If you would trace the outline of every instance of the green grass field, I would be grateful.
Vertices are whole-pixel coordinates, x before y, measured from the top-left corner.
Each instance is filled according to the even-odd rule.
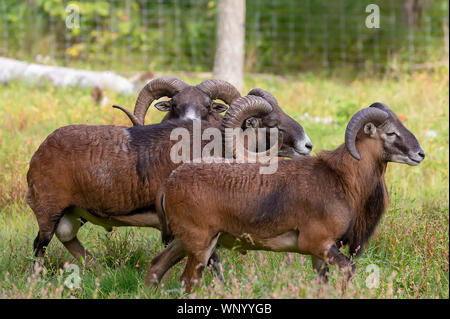
[[[392,77],[347,79],[336,75],[328,77],[304,73],[296,77],[250,76],[246,78],[245,92],[254,87],[267,89],[276,96],[284,110],[302,124],[315,145],[314,153],[321,149],[332,149],[343,143],[345,126],[353,113],[377,100],[388,104],[403,120],[425,149],[427,156],[421,166],[413,167],[392,163],[388,165],[386,180],[390,196],[390,205],[366,251],[357,261],[357,274],[345,292],[341,288],[342,280],[338,270],[333,267],[329,284],[318,284],[307,256],[262,252],[250,252],[246,255],[226,250],[218,251],[223,261],[226,283],[221,285],[208,270],[204,272],[203,281],[190,297],[207,298],[449,298],[449,75],[448,68],[430,73],[417,73]],[[58,127],[71,124],[106,124],[129,125],[127,118],[120,112],[109,107],[102,108],[91,101],[90,90],[77,88],[56,88],[46,83],[28,84],[15,82],[0,86],[0,298],[173,298],[188,297],[179,280],[184,264],[179,264],[164,278],[162,286],[156,291],[147,291],[144,284],[147,267],[152,257],[162,249],[159,232],[153,229],[117,228],[108,234],[101,228],[87,223],[80,231],[80,239],[99,261],[99,267],[92,269],[81,269],[81,284],[79,288],[70,289],[63,284],[72,274],[62,269],[65,263],[78,264],[55,237],[48,246],[44,272],[32,273],[32,243],[37,233],[37,226],[33,213],[25,202],[27,165],[33,153],[48,134]],[[111,92],[106,92],[111,103],[132,107],[137,96],[124,96]],[[158,123],[164,115],[153,108],[147,117],[147,123]],[[370,288],[365,283],[375,276],[372,264],[379,270],[379,286]],[[196,83],[203,79],[195,75],[177,74],[188,83]],[[315,117],[334,119],[332,123],[316,122]]]

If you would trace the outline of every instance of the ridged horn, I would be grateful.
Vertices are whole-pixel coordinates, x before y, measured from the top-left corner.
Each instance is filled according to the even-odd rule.
[[[144,125],[145,118],[147,111],[149,107],[153,101],[160,98],[164,96],[171,97],[180,91],[190,86],[183,81],[174,77],[163,77],[161,78],[155,79],[146,84],[140,92],[136,101],[134,112],[135,116],[140,123],[136,125]],[[127,115],[129,114],[122,109]]]
[[[273,111],[273,107],[263,98],[258,96],[248,95],[248,96],[237,98],[232,104],[222,120],[222,126],[225,133],[225,150],[226,154],[232,154],[234,158],[255,161],[267,161],[267,159],[274,151],[276,147],[277,153],[281,145],[280,140],[282,135],[278,135],[278,143],[272,146],[269,150],[261,152],[253,152],[246,149],[243,145],[244,134],[241,129],[245,120],[251,117],[261,117],[268,114]],[[226,131],[227,128],[232,129],[239,129],[237,136]]]
[[[345,134],[345,143],[346,147],[349,152],[355,159],[360,160],[360,156],[356,148],[355,142],[356,136],[359,131],[366,123],[371,122],[377,126],[383,123],[389,117],[388,113],[377,108],[373,107],[369,107],[361,110],[354,114],[350,120],[347,126]]]
[[[238,90],[231,84],[225,81],[217,79],[209,79],[211,80],[206,80],[197,85],[196,87],[207,94],[212,100],[219,99],[225,102],[226,104],[231,105],[233,102],[235,100],[241,96]]]
[[[278,102],[274,96],[272,94],[265,90],[260,88],[254,88],[247,94],[250,95],[258,96],[262,97],[268,101],[273,107],[277,107],[279,108]]]
[[[386,104],[380,102],[376,102],[372,104],[369,107],[377,108],[389,113],[389,112],[393,112],[392,111]]]

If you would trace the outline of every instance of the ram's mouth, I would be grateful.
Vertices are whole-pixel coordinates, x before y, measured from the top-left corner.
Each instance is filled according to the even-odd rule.
[[[289,150],[280,150],[278,154],[279,157],[285,157],[293,159],[293,158],[297,158],[301,156],[309,156],[310,154],[310,152],[305,152],[292,148],[287,149]]]
[[[411,166],[415,166],[419,165],[422,161],[423,160],[418,159],[408,156],[402,156],[400,157],[396,157],[392,158],[391,162],[396,162],[409,165]]]
[[[301,156],[310,156],[311,150],[305,151],[297,151],[296,149],[295,153],[299,154]]]
[[[422,161],[423,160],[417,160],[410,157],[407,158],[415,165],[419,165]]]
[[[305,147],[300,148],[296,147],[293,148],[293,152],[299,156],[310,156],[310,154],[312,150],[312,145],[310,144],[306,144]]]

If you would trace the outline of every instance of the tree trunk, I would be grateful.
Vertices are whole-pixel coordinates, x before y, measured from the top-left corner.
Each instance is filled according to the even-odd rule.
[[[218,9],[217,43],[213,73],[214,77],[227,81],[236,86],[238,90],[243,90],[243,76],[244,54],[245,30],[245,0],[219,0]]]
[[[405,22],[410,28],[415,27],[420,27],[420,22],[422,10],[428,6],[433,1],[431,0],[403,0],[403,13]]]

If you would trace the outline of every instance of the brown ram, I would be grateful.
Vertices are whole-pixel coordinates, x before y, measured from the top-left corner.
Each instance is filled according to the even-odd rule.
[[[170,150],[177,141],[170,139],[171,132],[177,128],[183,127],[191,131],[195,121],[178,121],[165,121],[159,124],[132,127],[72,125],[60,128],[48,136],[32,157],[27,177],[28,187],[27,201],[35,214],[39,227],[39,231],[34,243],[35,256],[42,257],[54,233],[75,258],[86,257],[88,253],[77,238],[77,233],[84,219],[108,229],[114,226],[142,226],[159,228],[159,221],[154,210],[157,189],[160,185],[180,163],[174,163],[170,157]],[[201,122],[202,129],[211,128],[238,128],[245,127],[246,120],[251,118],[263,121],[273,115],[273,107],[263,98],[256,96],[240,97],[233,102],[222,123],[217,125],[205,121]],[[299,144],[305,145],[311,143],[298,123],[295,130],[287,131],[281,136],[289,138],[287,143],[282,142],[282,149],[289,153],[289,148],[297,150]],[[304,147],[304,154],[308,154],[311,149]],[[202,141],[203,145],[209,141]]]
[[[185,164],[175,170],[158,191],[157,212],[161,222],[163,237],[174,236],[172,242],[152,260],[146,282],[150,284],[159,282],[167,270],[180,259],[187,255],[188,259],[182,278],[188,289],[201,277],[202,270],[216,244],[229,248],[237,245],[240,250],[263,250],[293,252],[312,255],[314,268],[324,277],[327,272],[326,264],[334,264],[344,269],[350,279],[354,269],[351,260],[339,251],[340,243],[349,244],[351,255],[362,250],[389,204],[384,175],[388,161],[417,165],[425,158],[424,151],[413,134],[404,127],[396,115],[385,104],[375,103],[356,113],[347,125],[345,144],[332,151],[321,152],[317,157],[301,157],[291,160],[280,161],[277,172],[271,175],[261,175],[258,170],[259,164]]]

